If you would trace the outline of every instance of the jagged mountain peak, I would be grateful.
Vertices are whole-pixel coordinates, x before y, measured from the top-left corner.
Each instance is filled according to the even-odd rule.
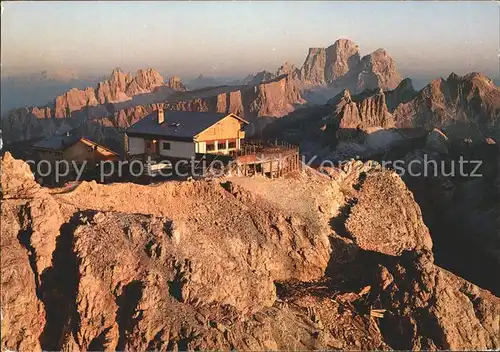
[[[387,53],[386,49],[382,48],[379,48],[377,49],[370,54],[368,55],[373,56],[384,56],[388,55],[388,51]]]
[[[343,89],[341,92],[330,99],[328,100],[327,104],[330,105],[334,106],[340,103],[341,102],[345,103],[346,102],[350,102],[352,101],[352,97],[351,93],[349,89]]]
[[[451,72],[449,76],[447,77],[446,81],[450,82],[451,81],[457,81],[461,79],[462,77],[458,75],[454,72]]]
[[[174,75],[169,78],[166,84],[169,88],[171,88],[176,91],[186,91],[187,89],[180,79],[180,77]]]
[[[110,76],[112,76],[116,74],[124,73],[124,71],[119,67],[115,67],[112,71]]]
[[[354,49],[358,51],[359,51],[359,45],[352,41],[352,40],[345,38],[339,38],[331,45],[326,49],[334,48],[338,50],[345,49]]]
[[[400,74],[398,73],[395,62],[385,49],[377,49],[377,50],[361,58],[360,64],[358,70],[359,72],[357,85],[358,91],[362,91],[366,89],[373,89],[379,87],[385,90],[391,90],[396,88],[402,79]]]
[[[481,89],[493,89],[498,91],[499,89],[491,79],[482,73],[478,72],[471,72],[463,77],[464,81],[472,83],[475,86]]]
[[[356,92],[361,92],[367,89],[374,89],[379,87],[384,90],[388,90],[396,88],[401,80],[401,77],[396,68],[395,62],[385,49],[378,49],[367,55],[360,57],[359,46],[354,42],[345,38],[339,38],[331,45],[326,48],[309,48],[309,51],[300,71],[300,77],[303,83],[307,86],[329,86],[341,88],[354,88]]]
[[[289,76],[294,80],[299,79],[300,74],[300,70],[299,69],[295,67],[295,65],[287,61],[276,71],[275,76],[280,76],[285,74]]]
[[[411,79],[407,77],[402,80],[396,88],[398,90],[408,90],[415,91],[412,80]]]
[[[127,77],[132,78],[130,72],[126,72],[124,71],[120,68],[114,68],[109,76],[107,80],[115,80],[120,78],[121,77]]]
[[[310,53],[308,54],[315,54],[321,52],[325,50],[325,48],[321,47],[310,47],[308,52]]]

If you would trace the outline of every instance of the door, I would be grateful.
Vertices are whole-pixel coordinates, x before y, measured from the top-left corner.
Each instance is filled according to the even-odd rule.
[[[146,140],[145,143],[146,154],[149,155],[154,156],[158,155],[158,141],[156,140]]]

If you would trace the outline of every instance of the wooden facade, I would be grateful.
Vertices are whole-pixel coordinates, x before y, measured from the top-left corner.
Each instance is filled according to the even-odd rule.
[[[230,114],[216,123],[195,136],[194,139],[195,145],[195,151],[198,153],[211,153],[230,154],[230,153],[240,149],[242,139],[245,139],[245,132],[241,130],[241,126],[245,122],[234,114]]]
[[[69,146],[65,149],[58,150],[41,148],[32,148],[37,153],[40,160],[56,161],[61,160],[74,161],[80,163],[86,162],[92,164],[100,161],[113,160],[118,160],[120,155],[88,139],[82,137],[75,143]]]

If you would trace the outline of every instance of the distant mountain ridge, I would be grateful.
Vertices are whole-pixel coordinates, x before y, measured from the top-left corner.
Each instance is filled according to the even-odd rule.
[[[300,143],[315,154],[321,151],[327,155],[339,142],[362,143],[370,136],[384,139],[389,145],[392,137],[400,138],[399,130],[405,135],[419,134],[437,128],[454,140],[482,143],[500,143],[500,88],[489,78],[479,72],[473,72],[463,76],[459,76],[453,73],[446,78],[436,78],[419,91],[414,89],[411,79],[406,78],[393,90],[369,89],[357,94],[346,89],[331,99],[324,105],[310,106],[297,111],[269,126],[264,132],[270,138],[290,138],[296,143]],[[360,152],[351,150],[349,156]]]
[[[303,64],[299,69],[287,61],[274,72],[262,71],[222,86],[218,79],[201,75],[185,86],[178,77],[172,77],[167,81],[154,69],[138,70],[135,76],[115,68],[110,76],[97,84],[95,88],[72,89],[54,99],[53,103],[39,107],[24,108],[12,110],[4,120],[4,136],[7,141],[24,140],[53,133],[59,124],[57,120],[69,118],[76,124],[92,122],[102,139],[110,132],[117,138],[116,130],[127,127],[160,106],[168,110],[232,112],[252,121],[257,130],[272,120],[266,119],[285,116],[306,103],[317,104],[330,99],[330,104],[336,99],[334,114],[343,126],[350,128],[410,126],[435,127],[450,118],[445,115],[458,110],[467,118],[480,111],[477,118],[479,122],[498,120],[498,88],[482,74],[472,74],[461,78],[452,74],[447,80],[437,79],[417,93],[409,79],[402,80],[394,61],[383,48],[361,57],[358,45],[347,39],[338,39],[334,44],[326,48],[311,48]],[[208,83],[211,87],[187,90],[197,85]]]
[[[290,74],[293,79],[297,80],[302,89],[306,90],[321,87],[326,88],[331,87],[341,89],[349,89],[356,92],[361,92],[367,89],[381,88],[387,90],[396,88],[402,78],[397,70],[395,62],[385,49],[379,49],[361,58],[359,51],[359,46],[351,40],[345,39],[337,39],[334,44],[326,48],[310,48],[307,56],[300,69],[287,62],[274,73],[263,71],[247,76],[244,81],[256,84],[280,75],[284,73]]]
[[[153,92],[157,88],[162,86],[181,91],[186,90],[177,76],[170,78],[168,82],[155,70],[148,68],[147,70],[139,69],[134,77],[129,73],[126,74],[119,69],[114,69],[111,74],[106,80],[99,82],[96,88],[87,87],[83,90],[73,89],[60,96],[55,99],[53,108],[54,110],[53,116],[57,118],[67,117],[72,112],[87,106],[95,106],[101,104],[118,103],[130,100],[136,95]]]
[[[420,91],[415,91],[409,79],[405,79],[393,90],[383,91],[382,89],[367,91],[356,96],[351,96],[348,89],[330,101],[333,107],[341,128],[351,129],[377,127],[419,128],[430,129],[462,124],[473,128],[465,128],[463,132],[463,139],[469,134],[482,135],[486,136],[491,133],[495,133],[495,129],[500,121],[500,90],[489,78],[478,72],[473,72],[463,76],[459,76],[453,73],[446,79],[440,78],[434,80]]]
[[[303,101],[302,96],[310,88],[332,86],[336,89],[350,88],[358,91],[380,87],[384,89],[390,89],[395,88],[401,79],[395,68],[394,61],[384,50],[380,49],[369,55],[360,58],[358,46],[352,41],[345,39],[340,39],[327,48],[311,48],[308,55],[300,69],[287,62],[275,72],[263,71],[247,76],[243,80],[231,82],[231,84],[255,86],[283,75],[288,75],[298,89],[300,95],[293,101]],[[150,68],[137,70],[135,77],[118,69],[114,69],[108,78],[98,83],[96,88],[88,87],[81,89],[74,88],[55,98],[52,103],[42,107],[27,108],[38,118],[45,118],[49,117],[62,118],[70,116],[72,112],[86,108],[106,104],[115,104],[130,101],[137,95],[154,92],[158,87],[171,89],[175,91],[186,91],[187,89],[178,77],[173,77],[166,82],[162,76],[155,70]],[[188,87],[197,89],[207,86],[217,86],[222,84],[218,79],[201,75],[197,79],[188,83]],[[278,113],[271,113],[270,116],[281,115],[284,108],[280,107]],[[160,98],[166,94],[160,94]]]
[[[86,134],[95,138],[97,142],[108,142],[118,148],[122,142],[119,132],[155,110],[160,106],[167,110],[198,111],[234,113],[253,121],[252,126],[258,129],[262,123],[267,123],[265,118],[274,118],[283,116],[294,110],[296,106],[304,103],[296,84],[286,74],[256,85],[221,86],[188,91],[178,77],[172,77],[166,83],[156,71],[140,70],[135,77],[115,69],[108,79],[98,84],[96,90],[89,87],[83,90],[73,89],[56,98],[54,103],[46,106],[14,109],[3,118],[4,135],[6,143],[39,138],[53,134],[61,124],[68,123],[74,126],[84,126]]]

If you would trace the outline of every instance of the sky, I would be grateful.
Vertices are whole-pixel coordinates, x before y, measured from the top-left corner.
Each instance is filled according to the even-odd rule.
[[[164,73],[186,76],[196,76],[201,73],[208,76],[240,76],[265,69],[274,71],[287,60],[300,67],[310,47],[325,47],[333,44],[337,38],[350,38],[359,45],[362,55],[384,47],[395,60],[398,70],[406,76],[446,76],[453,71],[460,74],[478,70],[494,78],[499,77],[500,11],[498,3],[491,1],[436,2],[432,1],[415,2],[405,1],[372,2],[308,1],[282,2],[278,1],[184,2],[104,2],[19,2],[2,2],[1,35],[1,53],[2,75],[19,75],[42,71],[71,71],[80,76],[109,74],[114,67],[135,71],[139,68],[152,67]]]

